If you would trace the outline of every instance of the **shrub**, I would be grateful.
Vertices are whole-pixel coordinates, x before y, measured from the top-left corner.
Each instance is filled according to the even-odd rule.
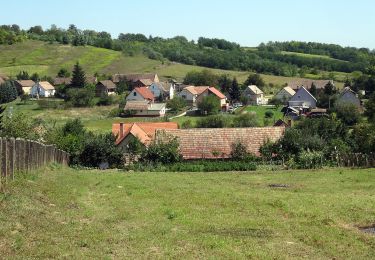
[[[181,124],[181,128],[185,129],[192,128],[193,128],[193,124],[192,124],[191,120],[187,120],[185,121]]]
[[[115,108],[113,109],[109,112],[108,117],[112,118],[114,117],[118,117],[122,115],[123,111],[124,110],[119,108]]]
[[[249,153],[248,154],[247,147],[239,140],[238,140],[234,143],[232,143],[231,148],[231,158],[235,160],[242,160],[246,159]]]
[[[172,138],[168,136],[165,136],[165,138],[163,142],[154,142],[152,143],[142,152],[141,157],[141,161],[145,162],[154,163],[160,163],[164,164],[177,162],[181,161],[182,157],[179,150],[179,144],[177,139],[176,138]]]
[[[262,156],[262,158],[268,161],[272,160],[274,154],[275,148],[275,144],[268,139],[260,148],[259,151]]]
[[[30,96],[27,94],[22,94],[20,97],[20,98],[23,103],[28,103],[26,102],[30,100]]]
[[[198,104],[198,109],[200,110],[201,114],[208,115],[212,115],[217,114],[220,110],[220,102],[219,100],[216,96],[210,95],[202,98],[202,99]]]
[[[308,151],[304,151],[299,154],[297,164],[299,168],[306,169],[310,169],[321,168],[323,165],[323,158],[324,154],[322,152]]]
[[[353,104],[342,102],[338,103],[336,103],[334,111],[336,112],[338,118],[345,124],[349,126],[352,126],[356,124],[361,120],[361,116],[358,107]]]
[[[7,137],[22,138],[33,140],[39,140],[43,132],[37,131],[38,123],[32,119],[28,116],[24,114],[20,113],[12,114],[12,117],[5,116],[2,120],[1,129],[1,136]]]
[[[197,120],[196,125],[199,128],[221,128],[228,127],[230,124],[230,122],[228,118],[222,115],[213,115],[200,119],[201,120]]]
[[[269,110],[268,109],[265,113],[265,118],[273,118],[274,114],[273,111]]]
[[[245,113],[238,116],[237,116],[233,119],[233,123],[234,127],[255,127],[259,126],[259,123],[257,119],[257,115],[254,113]]]
[[[147,164],[139,162],[127,168],[137,171],[165,172],[169,171],[170,172],[214,172],[237,171],[255,171],[257,167],[254,162],[240,161],[219,161],[215,160],[211,161],[201,160],[203,161],[189,161],[179,162],[171,164]]]
[[[93,89],[89,88],[70,88],[67,92],[67,94],[66,101],[71,103],[74,107],[89,107],[94,105],[94,101],[95,93]]]
[[[114,104],[115,101],[113,96],[109,95],[104,95],[100,97],[97,103],[98,106],[106,106]]]
[[[186,107],[186,102],[183,98],[179,97],[175,97],[172,99],[168,100],[166,105],[171,111],[172,112],[176,112],[180,111]]]
[[[108,163],[110,168],[119,167],[123,167],[123,154],[121,150],[115,145],[115,137],[111,134],[106,134],[92,135],[88,138],[86,138],[81,152],[79,158],[80,163],[84,166],[91,167],[98,167],[102,163]]]

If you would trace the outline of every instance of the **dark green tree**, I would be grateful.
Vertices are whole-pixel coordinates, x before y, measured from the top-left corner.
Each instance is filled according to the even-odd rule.
[[[26,80],[30,79],[30,77],[28,73],[29,72],[24,71],[21,71],[17,74],[16,78],[19,80]]]
[[[375,93],[373,93],[370,97],[368,101],[365,104],[365,114],[368,118],[370,122],[375,122]]]
[[[239,101],[241,96],[241,94],[240,90],[239,85],[236,78],[234,78],[232,82],[231,87],[229,93],[230,97],[232,101],[232,102],[237,101]]]
[[[13,83],[8,81],[0,85],[0,104],[8,103],[16,99],[17,97],[17,90]]]
[[[71,86],[77,88],[83,88],[86,84],[86,80],[85,73],[83,69],[79,64],[79,62],[77,62],[74,66],[72,73],[72,75]]]
[[[227,94],[227,92],[228,94],[231,87],[232,81],[232,80],[228,75],[224,74],[218,78],[218,85],[222,92]]]
[[[211,95],[204,97],[203,98],[198,104],[198,109],[200,110],[201,114],[207,115],[211,115],[216,114],[220,111],[220,103],[219,99],[215,96]]]
[[[245,88],[246,87],[250,85],[255,85],[262,90],[263,90],[266,84],[265,83],[262,77],[258,74],[250,74],[244,84]]]
[[[30,78],[32,80],[35,82],[39,81],[40,79],[40,75],[39,77],[38,73],[33,73]]]
[[[318,95],[316,84],[315,86],[314,81],[311,85],[309,92],[315,97],[317,97],[317,93]]]
[[[186,107],[186,103],[184,99],[180,97],[174,97],[174,98],[167,101],[167,108],[169,108],[172,112],[176,112],[180,111]]]
[[[58,71],[57,76],[60,77],[70,77],[70,74],[66,68],[62,68]]]

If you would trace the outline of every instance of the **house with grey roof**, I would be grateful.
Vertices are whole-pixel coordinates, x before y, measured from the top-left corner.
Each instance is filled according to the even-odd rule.
[[[307,109],[316,108],[316,104],[317,100],[316,99],[305,87],[302,87],[297,90],[297,91],[289,101],[288,103],[289,107],[291,107],[301,109]]]
[[[352,104],[359,108],[361,107],[361,102],[357,95],[354,91],[349,88],[351,87],[345,87],[341,93],[336,101],[335,105],[342,104]]]

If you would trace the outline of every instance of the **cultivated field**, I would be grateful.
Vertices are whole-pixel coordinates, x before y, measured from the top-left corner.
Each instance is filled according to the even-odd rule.
[[[34,175],[20,176],[13,182],[8,183],[6,191],[0,195],[0,254],[2,258],[20,259],[44,258],[91,259],[187,258],[191,259],[202,258],[247,258],[280,259],[298,258],[317,259],[375,259],[375,236],[359,231],[359,227],[371,225],[375,223],[374,170],[329,169],[310,171],[295,171],[236,173],[130,173],[118,171],[75,170],[52,165]],[[287,185],[279,188],[269,186],[273,184]]]
[[[178,80],[182,80],[187,72],[194,70],[199,71],[206,68],[197,66],[186,65],[168,61],[164,62],[149,59],[140,55],[131,57],[123,55],[121,52],[89,46],[81,46],[75,47],[70,45],[52,44],[45,42],[28,40],[24,42],[11,45],[0,45],[0,73],[4,73],[10,76],[14,76],[22,70],[28,71],[30,75],[35,72],[44,75],[55,77],[60,68],[64,68],[71,70],[76,61],[80,62],[87,74],[92,75],[96,72],[101,73],[105,73],[111,75],[117,73],[135,73],[156,72],[162,78],[174,78]],[[268,75],[262,75],[266,83],[280,86],[288,82],[297,78]],[[236,77],[240,83],[244,82],[248,76],[250,72],[245,72],[214,69],[208,69],[216,73],[225,73]],[[337,82],[337,87],[341,88],[344,83]],[[345,80],[346,75],[339,78]],[[335,75],[343,74],[335,73]]]

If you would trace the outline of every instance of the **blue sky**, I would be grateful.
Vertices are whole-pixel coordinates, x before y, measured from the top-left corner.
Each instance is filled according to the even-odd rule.
[[[104,1],[90,0],[62,0],[58,1],[32,0],[7,0],[2,3],[2,9],[7,11],[1,12],[0,24],[18,24],[23,28],[28,28],[33,25],[41,25],[47,29],[52,24],[65,28],[71,23],[82,29],[91,29],[110,32],[114,38],[121,32],[142,33],[148,35],[167,37],[182,35],[190,39],[196,39],[200,36],[222,38],[239,43],[244,46],[255,46],[262,42],[296,40],[335,43],[345,46],[367,47],[375,50],[375,1],[369,0],[258,0],[186,0],[182,1],[174,0],[133,0],[108,0]]]

